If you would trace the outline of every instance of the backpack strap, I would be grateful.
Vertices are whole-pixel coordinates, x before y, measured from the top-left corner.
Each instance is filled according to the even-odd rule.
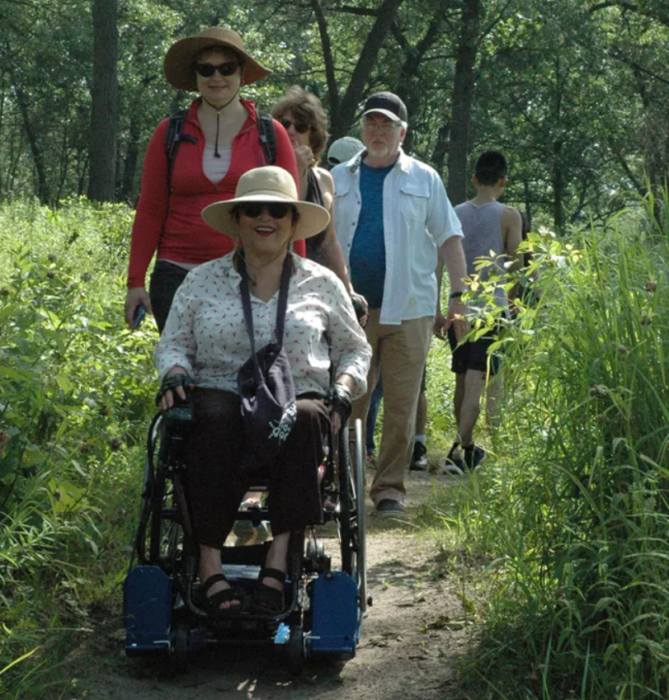
[[[257,123],[261,145],[264,153],[267,165],[274,165],[276,161],[277,147],[277,142],[274,121],[271,115],[261,113],[257,113]]]
[[[182,110],[173,114],[169,118],[165,139],[165,149],[168,167],[167,174],[167,179],[168,197],[171,192],[172,175],[175,162],[181,141],[186,140],[192,141],[194,137],[182,135],[183,126],[189,110]]]

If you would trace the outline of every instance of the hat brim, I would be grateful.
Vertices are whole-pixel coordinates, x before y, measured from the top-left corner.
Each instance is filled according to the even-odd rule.
[[[292,204],[300,214],[292,240],[294,241],[306,239],[316,235],[326,229],[330,221],[330,215],[326,209],[318,205],[277,196],[276,190],[269,192],[257,191],[250,195],[211,204],[204,209],[201,214],[203,220],[215,230],[235,238],[237,237],[237,223],[232,215],[232,211],[236,204],[247,202],[258,202]]]
[[[394,122],[400,122],[402,121],[400,117],[394,113],[388,110],[378,108],[374,108],[368,110],[363,113],[363,117],[369,114],[377,113],[382,114],[390,119]]]
[[[194,92],[198,91],[196,74],[193,68],[193,63],[200,52],[211,47],[219,47],[228,49],[241,57],[244,62],[244,84],[251,84],[269,75],[271,71],[263,66],[232,42],[209,37],[191,37],[176,42],[169,49],[164,60],[164,70],[167,81],[178,89]]]

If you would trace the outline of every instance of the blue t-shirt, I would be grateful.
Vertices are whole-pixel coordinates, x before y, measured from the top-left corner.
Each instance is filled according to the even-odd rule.
[[[386,261],[383,216],[383,188],[385,178],[393,168],[394,164],[384,168],[373,168],[362,162],[360,176],[361,209],[349,256],[350,277],[354,289],[365,297],[371,309],[379,309],[382,305],[386,268]]]

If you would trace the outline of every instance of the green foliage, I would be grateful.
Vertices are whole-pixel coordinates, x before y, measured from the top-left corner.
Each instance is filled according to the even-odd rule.
[[[0,208],[0,243],[6,252],[0,277],[0,620],[0,668],[8,667],[0,678],[0,688],[15,697],[38,697],[53,664],[49,649],[60,640],[62,631],[84,629],[90,604],[116,592],[117,576],[123,564],[123,546],[131,540],[128,516],[134,512],[143,447],[143,433],[152,407],[153,371],[150,354],[155,336],[148,330],[131,335],[122,329],[123,267],[128,242],[130,213],[124,206],[97,207],[73,199],[56,211],[30,204]],[[40,669],[41,680],[26,678],[26,664],[32,675]],[[25,660],[11,668],[7,665],[26,654]]]
[[[663,2],[607,3],[543,0],[483,0],[481,10],[469,146],[472,157],[485,148],[504,149],[513,165],[506,198],[566,230],[567,223],[584,222],[592,211],[601,221],[630,202],[630,194],[643,191],[644,171],[656,187],[666,179],[669,147],[666,68],[669,24]],[[119,111],[116,192],[118,201],[137,201],[143,155],[154,129],[165,116],[187,105],[192,96],[175,91],[163,78],[163,57],[171,43],[215,23],[240,31],[251,53],[274,71],[268,79],[244,88],[243,95],[267,111],[289,85],[299,83],[323,99],[335,129],[355,131],[356,113],[339,124],[339,110],[358,67],[369,71],[355,94],[355,103],[375,89],[391,89],[402,95],[409,108],[408,148],[443,172],[453,125],[451,101],[465,2],[429,0],[401,3],[391,31],[382,39],[377,60],[358,66],[363,46],[373,31],[381,2],[350,3],[243,0],[239,2],[138,0],[119,5]],[[4,2],[0,22],[4,42],[0,50],[0,201],[32,196],[51,204],[85,193],[89,172],[92,60],[93,47],[90,3],[76,0],[66,3],[47,0],[41,3]],[[314,10],[322,9],[334,67],[328,82],[324,43]]]
[[[646,232],[638,218],[626,214],[602,229],[586,229],[574,235],[569,243],[533,237],[543,295],[537,308],[523,308],[506,344],[505,359],[508,399],[490,465],[461,489],[444,522],[458,529],[471,547],[491,558],[488,570],[495,584],[479,642],[464,670],[466,678],[492,689],[490,697],[559,699],[575,697],[593,699],[666,697],[669,690],[669,625],[666,539],[669,531],[669,404],[666,397],[669,302],[667,271],[669,246]]]

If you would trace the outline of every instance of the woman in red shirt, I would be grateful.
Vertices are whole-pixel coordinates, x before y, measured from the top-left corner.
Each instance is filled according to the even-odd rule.
[[[155,131],[147,149],[143,171],[141,193],[133,226],[125,314],[126,321],[132,328],[135,311],[140,302],[154,315],[158,328],[162,332],[175,292],[189,271],[198,265],[229,253],[234,247],[233,239],[220,234],[203,222],[200,213],[208,204],[233,198],[239,178],[246,171],[267,164],[258,128],[254,104],[239,97],[240,88],[271,73],[246,52],[241,37],[234,31],[211,26],[197,36],[178,41],[167,52],[164,64],[166,79],[179,90],[198,91],[201,95],[192,102],[184,121],[180,143],[171,176],[171,188],[168,192],[168,160],[165,146],[169,120],[165,119]],[[283,126],[275,121],[276,145],[275,164],[287,170],[298,181],[294,151]],[[145,275],[155,252],[157,257],[148,295],[145,286]],[[304,256],[304,242],[298,242],[295,251]]]

